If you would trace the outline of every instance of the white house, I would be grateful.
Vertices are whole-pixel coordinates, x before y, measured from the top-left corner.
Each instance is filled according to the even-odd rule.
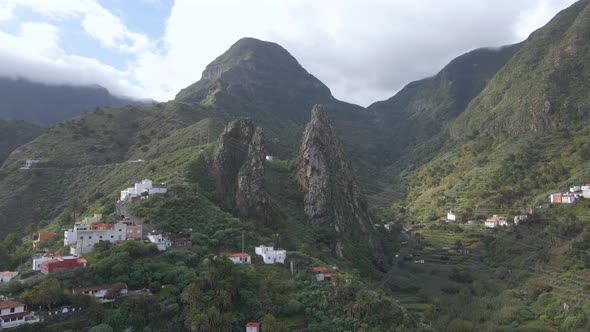
[[[92,224],[88,224],[88,219],[93,220],[101,220],[96,214],[94,218],[87,218],[85,221],[74,224],[74,228],[66,230],[64,233],[64,246],[70,246],[70,253],[73,255],[79,255],[89,252],[95,244],[105,241],[114,243],[118,241],[126,240],[127,236],[127,224],[120,222],[113,225],[104,223]]]
[[[228,258],[235,264],[251,264],[251,257],[249,254],[245,253],[230,253],[229,255],[228,253]]]
[[[135,183],[133,187],[130,187],[122,191],[120,195],[120,201],[124,201],[132,199],[138,197],[142,196],[145,192],[148,195],[160,194],[164,194],[167,192],[167,188],[160,186],[154,186],[151,180],[145,179],[141,182]]]
[[[582,191],[581,186],[572,186],[574,187],[570,187],[569,191],[572,193],[578,192]]]
[[[17,276],[18,276],[19,272],[13,271],[2,271],[4,272],[0,272],[0,284],[5,283],[10,281]]]
[[[590,190],[584,190],[582,193],[583,198],[588,199],[590,199]]]
[[[246,332],[259,332],[260,324],[261,323],[255,322],[250,322],[246,324]]]
[[[25,305],[19,302],[13,301],[0,301],[0,330],[11,328],[26,324],[36,323],[40,321],[40,319],[30,312],[26,310]]]
[[[562,197],[562,203],[565,204],[572,204],[576,202],[577,200],[577,198],[575,194],[563,194]]]
[[[32,264],[33,262],[32,269],[34,271],[41,271],[41,267],[43,262],[54,259],[58,255],[46,255],[48,256],[33,257]]]
[[[72,291],[73,294],[84,294],[93,296],[99,299],[111,298],[115,298],[119,296],[126,296],[128,293],[128,288],[126,284],[120,284],[106,285],[86,287],[77,288],[73,288]],[[113,294],[116,290],[117,294]]]
[[[518,225],[518,223],[527,219],[528,219],[528,215],[517,215],[516,217],[515,215],[513,220],[515,225]]]
[[[450,221],[456,221],[456,215],[452,210],[447,213],[447,220]]]
[[[24,170],[28,170],[35,164],[41,162],[38,160],[26,160],[24,165],[19,169]]]
[[[271,162],[275,160],[275,157],[270,155],[267,155],[265,159],[268,161],[272,161]]]
[[[157,249],[160,251],[164,251],[171,247],[172,245],[172,241],[167,237],[162,234],[148,234],[148,239],[151,243],[155,243],[157,245]]]
[[[581,185],[580,188],[581,191],[590,191],[590,183],[586,183],[588,184]]]
[[[262,245],[255,248],[255,253],[263,258],[265,264],[274,264],[279,263],[284,264],[286,257],[286,250],[280,249],[275,250],[274,247],[267,247]]]
[[[492,216],[494,217],[489,218],[484,222],[484,226],[490,228],[495,228],[501,226],[507,226],[508,222],[506,218],[501,216],[495,215]]]

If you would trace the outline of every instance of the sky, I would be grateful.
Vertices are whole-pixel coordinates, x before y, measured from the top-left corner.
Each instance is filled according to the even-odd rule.
[[[43,83],[79,85],[99,84],[118,95],[166,101],[172,99],[179,90],[199,80],[205,67],[241,37],[253,37],[278,43],[287,49],[306,69],[329,87],[336,98],[364,106],[390,97],[411,81],[434,75],[455,57],[479,47],[497,47],[522,41],[532,32],[547,23],[558,12],[572,4],[575,0],[362,0],[98,0],[0,0],[0,76],[19,77]]]

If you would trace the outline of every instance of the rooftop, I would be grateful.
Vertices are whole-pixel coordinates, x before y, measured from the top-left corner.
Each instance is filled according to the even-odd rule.
[[[13,271],[0,271],[0,276],[8,276],[13,277],[19,274],[19,272]]]
[[[250,322],[246,324],[246,327],[259,327],[260,325],[260,323],[254,322]]]
[[[14,308],[18,307],[25,306],[25,304],[19,302],[13,301],[0,301],[0,309],[7,309]]]
[[[232,253],[228,254],[228,257],[250,257],[250,255],[246,253]]]

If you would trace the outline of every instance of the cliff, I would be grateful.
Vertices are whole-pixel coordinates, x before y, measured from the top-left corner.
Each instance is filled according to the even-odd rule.
[[[262,129],[258,127],[250,119],[239,119],[228,124],[221,135],[219,146],[214,155],[210,171],[210,177],[215,187],[215,194],[222,200],[225,207],[233,210],[242,218],[252,218],[267,226],[271,220],[271,205],[270,198],[266,190],[264,176],[265,172],[264,163],[265,156],[264,135]]]

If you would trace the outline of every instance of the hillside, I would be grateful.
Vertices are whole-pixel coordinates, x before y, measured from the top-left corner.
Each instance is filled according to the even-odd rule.
[[[415,146],[436,136],[442,132],[446,125],[462,113],[470,102],[483,90],[491,79],[509,60],[520,48],[523,44],[517,44],[495,49],[478,49],[460,56],[453,60],[433,77],[428,78],[410,83],[394,96],[387,100],[374,103],[368,107],[368,111],[375,114],[375,121],[384,135],[381,150],[387,153],[387,162],[395,163],[401,154],[412,151]]]
[[[16,148],[21,145],[29,142],[44,132],[44,129],[36,125],[24,121],[0,119],[0,164],[2,164],[11,152]]]
[[[362,107],[337,100],[332,95],[328,87],[311,74],[307,72],[287,50],[275,43],[263,41],[252,38],[244,38],[239,40],[224,53],[207,66],[200,80],[179,92],[176,97],[175,101],[194,102],[220,110],[233,116],[253,118],[271,138],[268,142],[269,153],[283,157],[292,157],[298,144],[305,125],[309,119],[309,110],[316,104],[325,104],[330,110],[330,117],[336,121],[336,127],[347,144],[358,148],[350,151],[361,150],[370,144],[369,116]],[[354,158],[359,161],[364,158],[359,155]]]
[[[107,89],[99,86],[84,86],[50,85],[30,81],[23,79],[16,79],[0,77],[0,98],[3,102],[0,106],[0,118],[11,118],[19,120],[23,120],[40,125],[51,125],[95,109],[96,107],[134,105],[146,104],[146,101],[139,101],[112,95]]]
[[[582,183],[588,180],[589,155],[588,134],[590,129],[584,112],[590,105],[587,92],[589,63],[584,49],[590,23],[590,8],[588,1],[580,1],[559,14],[544,27],[532,34],[518,51],[459,116],[449,124],[445,134],[449,137],[431,161],[422,165],[406,177],[408,192],[406,200],[411,215],[435,219],[443,214],[444,210],[453,208],[464,211],[483,212],[490,210],[525,210],[533,205],[546,204],[549,193],[569,188],[571,183]]]
[[[365,108],[336,100],[326,86],[307,71],[280,45],[251,38],[240,39],[206,68],[200,80],[179,92],[174,101],[140,106],[100,107],[57,124],[11,153],[0,170],[0,267],[29,273],[34,251],[64,251],[62,231],[84,216],[101,213],[107,223],[118,221],[123,213],[144,224],[145,230],[179,237],[183,244],[159,253],[156,244],[142,241],[98,242],[87,255],[88,267],[1,285],[0,294],[17,298],[39,311],[54,305],[73,305],[85,308],[80,317],[45,322],[40,330],[84,329],[103,322],[116,330],[241,331],[246,322],[259,321],[269,331],[564,331],[589,330],[590,202],[583,201],[570,205],[549,205],[547,194],[590,181],[590,124],[587,120],[589,72],[590,0],[580,0],[521,43],[497,49],[478,49],[457,58],[434,76],[409,84],[393,97]],[[135,293],[104,307],[87,297],[70,294],[71,287],[126,283]],[[148,178],[167,187],[166,195],[149,195],[121,204],[118,192],[133,182]],[[286,250],[286,264],[265,264],[253,249],[261,244]],[[31,245],[36,231],[55,231],[58,236],[33,250]],[[504,215],[506,224],[491,228],[482,221],[494,214]],[[233,264],[226,257],[232,253],[241,259],[252,254],[252,264]],[[26,159],[41,160],[28,171],[19,168]],[[456,220],[445,220],[448,210],[456,211]]]

